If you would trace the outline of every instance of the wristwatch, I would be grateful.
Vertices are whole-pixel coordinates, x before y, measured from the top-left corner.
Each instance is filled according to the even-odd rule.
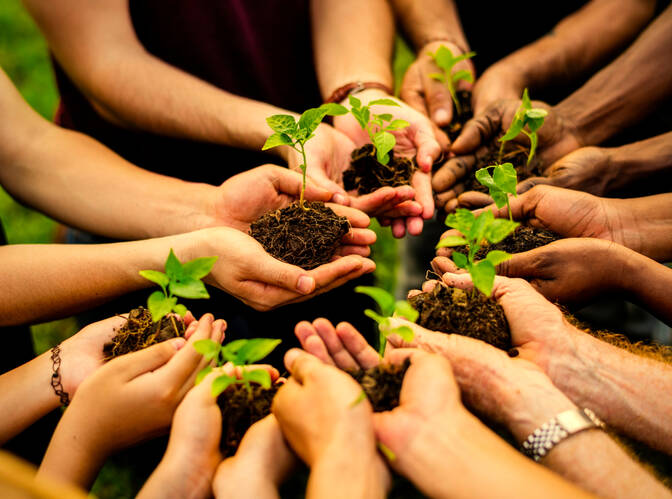
[[[590,409],[584,408],[577,408],[565,411],[559,414],[539,427],[531,434],[527,438],[523,443],[520,450],[526,455],[538,462],[542,458],[558,443],[572,435],[591,428],[604,429],[605,425]]]

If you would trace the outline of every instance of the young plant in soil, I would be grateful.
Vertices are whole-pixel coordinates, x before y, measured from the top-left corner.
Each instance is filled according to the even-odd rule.
[[[396,138],[389,132],[410,126],[407,121],[393,118],[390,113],[378,114],[371,113],[370,106],[376,105],[399,106],[397,102],[391,99],[385,98],[373,100],[367,105],[363,105],[361,101],[351,94],[348,99],[351,106],[350,111],[361,127],[370,137],[371,143],[353,151],[351,167],[344,172],[343,179],[346,190],[357,189],[359,194],[366,194],[385,186],[393,187],[410,184],[412,174],[415,168],[413,162],[407,158],[395,157],[393,151],[396,144]]]
[[[282,341],[278,339],[255,338],[235,340],[225,345],[207,339],[194,342],[194,348],[218,367],[230,362],[240,370],[240,377],[222,374],[213,380],[212,391],[222,412],[223,429],[220,447],[225,456],[233,455],[248,428],[257,421],[270,414],[271,402],[278,388],[272,384],[269,372],[265,369],[249,369],[249,365],[259,362],[272,352]],[[212,364],[199,372],[195,383],[200,383],[213,369]]]
[[[529,165],[536,151],[538,140],[537,131],[541,128],[548,113],[546,110],[532,107],[527,88],[526,87],[523,93],[521,105],[517,111],[511,124],[504,136],[499,139],[501,143],[498,156],[498,163],[502,162],[502,158],[504,151],[504,146],[506,142],[514,139],[521,133],[525,134],[530,139],[530,149],[527,158],[527,165]],[[525,130],[526,125],[530,131]]]
[[[509,220],[513,221],[512,213],[509,201],[509,194],[517,196],[516,187],[517,189],[517,176],[516,171],[511,163],[505,163],[485,167],[476,171],[475,178],[484,186],[488,188],[489,194],[493,199],[497,207],[501,209],[504,205],[508,206]],[[488,171],[493,168],[493,175]]]
[[[117,332],[110,342],[106,343],[102,349],[106,360],[147,347],[159,342],[184,335],[185,328],[182,319],[188,311],[186,307],[178,302],[178,297],[190,299],[208,299],[209,295],[202,279],[209,274],[218,256],[198,258],[182,264],[171,249],[165,264],[165,273],[154,270],[143,270],[139,272],[142,277],[160,286],[161,290],[154,291],[147,300],[147,308],[140,307],[130,312],[126,323]]]
[[[501,308],[491,297],[495,274],[495,266],[509,258],[509,254],[500,250],[488,251],[482,259],[478,260],[476,256],[483,245],[496,243],[502,240],[515,229],[518,223],[505,219],[495,219],[491,211],[486,211],[477,217],[469,210],[460,209],[446,218],[446,225],[461,232],[463,236],[450,236],[440,241],[436,248],[463,246],[467,249],[466,254],[454,251],[451,258],[459,268],[465,269],[470,273],[475,289],[470,292],[437,284],[432,291],[419,294],[409,299],[410,304],[419,312],[418,324],[428,329],[465,335],[485,341],[499,348],[507,350],[511,347],[511,339],[507,321]]]
[[[307,167],[306,144],[315,134],[316,129],[325,117],[346,114],[348,109],[338,104],[329,103],[316,108],[307,109],[297,121],[292,115],[274,115],[267,118],[267,123],[274,132],[266,141],[262,149],[265,150],[280,146],[289,146],[302,155],[302,162],[300,166],[303,176],[303,181],[299,201],[285,208],[264,215],[251,225],[250,233],[264,248],[268,253],[280,260],[309,270],[329,262],[340,245],[341,238],[351,229],[347,218],[338,216],[322,202],[308,202],[304,200]]]

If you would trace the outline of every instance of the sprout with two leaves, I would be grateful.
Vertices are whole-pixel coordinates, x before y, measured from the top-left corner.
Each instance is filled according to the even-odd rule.
[[[537,131],[541,128],[548,113],[546,110],[539,108],[533,108],[529,97],[527,87],[523,93],[521,105],[518,109],[510,126],[504,136],[499,139],[501,143],[498,156],[498,162],[501,162],[505,143],[517,137],[521,132],[529,138],[530,142],[530,150],[528,157],[527,164],[529,165],[536,151],[538,140]],[[530,131],[525,130],[526,125]]]
[[[456,88],[459,81],[466,81],[473,84],[474,79],[473,74],[468,70],[464,69],[453,72],[453,67],[458,63],[464,60],[468,60],[477,54],[474,52],[469,52],[455,57],[450,50],[446,46],[442,45],[433,53],[429,53],[438,67],[443,70],[443,73],[433,73],[428,75],[433,79],[443,83],[447,88],[454,103],[457,114],[461,115],[462,111],[458,97]]]
[[[489,194],[493,199],[497,207],[502,208],[505,204],[508,208],[509,220],[513,222],[512,212],[509,200],[509,194],[517,197],[517,176],[516,171],[511,163],[505,163],[485,167],[476,171],[475,176],[478,181],[489,190]],[[491,175],[489,169],[493,169],[493,173]]]

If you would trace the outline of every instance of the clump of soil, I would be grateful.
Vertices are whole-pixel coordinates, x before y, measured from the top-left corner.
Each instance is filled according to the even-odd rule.
[[[419,312],[418,324],[430,330],[459,334],[484,341],[496,347],[507,351],[512,347],[510,331],[503,309],[492,299],[475,290],[467,291],[456,288],[452,288],[437,284],[432,291],[419,294],[409,299],[409,303]]]
[[[222,438],[220,444],[220,449],[225,457],[232,456],[236,451],[243,437],[251,425],[270,414],[272,401],[278,389],[276,384],[267,389],[255,384],[251,384],[251,392],[242,384],[234,384],[229,387],[218,397],[217,402],[222,414]]]
[[[495,250],[501,250],[512,254],[525,252],[551,243],[562,238],[558,233],[545,229],[539,229],[522,225],[517,227],[514,232],[498,243],[492,245],[487,243],[482,246],[477,252],[475,256],[475,260],[481,260],[485,258],[488,252]],[[466,255],[468,251],[466,246],[454,247],[453,250]]]
[[[103,354],[106,361],[121,355],[137,351],[158,343],[177,337],[183,337],[185,330],[184,322],[178,317],[172,315],[163,317],[158,323],[153,323],[151,313],[143,307],[139,307],[130,311],[126,323],[119,329],[114,337],[103,346]]]
[[[305,202],[305,209],[296,203],[282,209],[265,214],[251,225],[250,235],[258,241],[269,254],[282,261],[309,270],[330,262],[336,251],[340,247],[341,239],[350,231],[350,225],[346,217],[339,216],[322,202]]]
[[[510,162],[516,170],[518,182],[534,176],[542,176],[541,163],[539,162],[536,154],[531,163],[527,166],[527,158],[529,151],[529,147],[511,141],[507,141],[504,146],[501,163]],[[476,172],[478,169],[498,164],[500,143],[498,139],[494,139],[489,145],[487,151],[476,155],[476,162],[473,168],[472,172]],[[464,182],[465,190],[488,193],[488,189],[477,181],[474,175],[468,175]]]
[[[406,359],[403,363],[398,365],[384,364],[366,370],[362,370],[350,373],[362,387],[373,408],[374,412],[379,412],[391,410],[399,405],[399,397],[402,383],[406,372],[410,364],[410,360]]]
[[[356,189],[360,195],[367,194],[386,186],[396,187],[410,184],[412,175],[416,168],[414,161],[410,159],[395,156],[393,152],[389,153],[390,159],[387,165],[380,163],[376,158],[376,148],[371,144],[367,144],[362,147],[353,151],[351,165],[343,174],[344,188],[349,191]]]
[[[444,127],[443,130],[448,136],[452,144],[460,134],[466,122],[473,118],[473,110],[471,101],[472,95],[471,91],[461,90],[455,93],[460,104],[460,108],[461,112],[458,116],[454,107],[453,118],[448,126]]]

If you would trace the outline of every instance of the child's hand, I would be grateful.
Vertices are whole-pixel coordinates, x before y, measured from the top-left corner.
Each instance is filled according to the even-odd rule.
[[[214,321],[212,314],[206,314],[201,319],[190,324],[186,333],[188,340],[176,338],[133,353],[116,358],[99,369],[83,382],[56,430],[39,471],[87,488],[98,468],[110,453],[164,433],[170,424],[175,409],[186,393],[193,385],[197,374],[208,362],[192,347],[195,341],[208,338],[221,343],[226,325],[222,320]]]

